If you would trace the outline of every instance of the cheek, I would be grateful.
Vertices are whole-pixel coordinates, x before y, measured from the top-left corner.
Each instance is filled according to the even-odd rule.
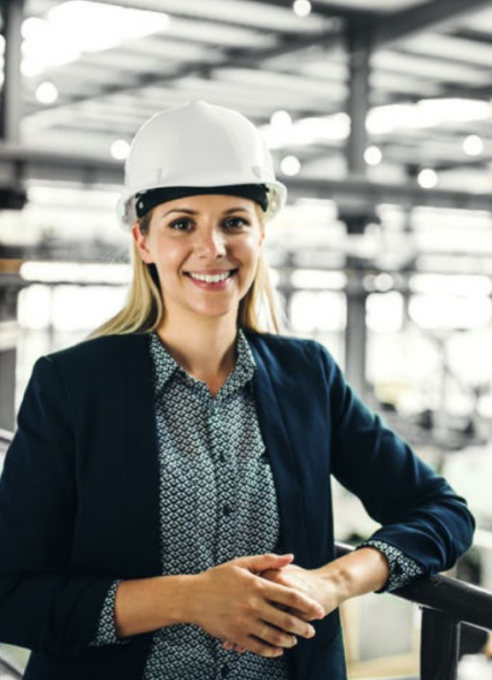
[[[153,261],[160,272],[168,275],[172,273],[172,271],[178,269],[182,262],[182,254],[179,249],[168,243],[160,243],[155,245],[152,251]]]

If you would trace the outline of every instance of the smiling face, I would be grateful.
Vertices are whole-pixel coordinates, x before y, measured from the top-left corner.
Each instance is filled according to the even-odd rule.
[[[132,233],[142,260],[148,264],[154,263],[157,271],[168,322],[185,316],[228,317],[236,321],[239,303],[253,283],[262,246],[263,230],[258,215],[258,206],[248,198],[220,195],[196,195],[169,201],[158,206],[153,210],[148,233],[142,234],[137,223],[133,226]]]

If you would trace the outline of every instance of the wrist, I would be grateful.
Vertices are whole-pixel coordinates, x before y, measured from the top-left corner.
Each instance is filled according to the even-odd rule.
[[[389,577],[389,569],[388,562],[383,553],[373,547],[362,548],[336,560],[317,570],[324,581],[328,581],[335,594],[334,596],[337,601],[337,606],[346,600],[353,597],[380,590],[386,583]]]
[[[202,595],[203,591],[203,584],[205,572],[198,574],[183,576],[181,607],[180,615],[181,619],[180,623],[185,623],[189,624],[200,625],[200,610],[202,605],[203,599]]]
[[[323,567],[314,571],[320,580],[321,586],[321,590],[325,597],[321,599],[321,603],[327,613],[340,606],[345,600],[350,598],[351,586],[351,575],[337,559]]]
[[[199,594],[199,590],[201,586],[202,574],[195,574],[193,575],[181,575],[176,577],[178,580],[176,591],[180,592],[175,601],[176,606],[173,614],[174,624],[191,624],[197,622],[199,611],[199,605],[201,598]]]

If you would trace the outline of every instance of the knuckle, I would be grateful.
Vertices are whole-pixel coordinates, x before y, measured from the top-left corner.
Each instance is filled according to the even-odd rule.
[[[298,623],[298,619],[290,615],[286,615],[286,616],[283,622],[283,628],[287,631],[292,632],[296,631],[299,627]]]
[[[269,642],[274,645],[279,646],[288,646],[290,636],[286,635],[280,631],[274,630],[270,636]]]

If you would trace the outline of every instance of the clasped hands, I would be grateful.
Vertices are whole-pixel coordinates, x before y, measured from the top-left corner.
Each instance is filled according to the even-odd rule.
[[[320,570],[307,570],[292,564],[293,555],[266,555],[239,558],[210,569],[197,576],[191,595],[193,600],[191,622],[200,626],[210,634],[224,641],[224,648],[240,652],[249,651],[264,657],[274,657],[282,655],[285,649],[295,646],[299,637],[312,638],[316,632],[310,622],[321,619],[338,606],[336,593]]]

